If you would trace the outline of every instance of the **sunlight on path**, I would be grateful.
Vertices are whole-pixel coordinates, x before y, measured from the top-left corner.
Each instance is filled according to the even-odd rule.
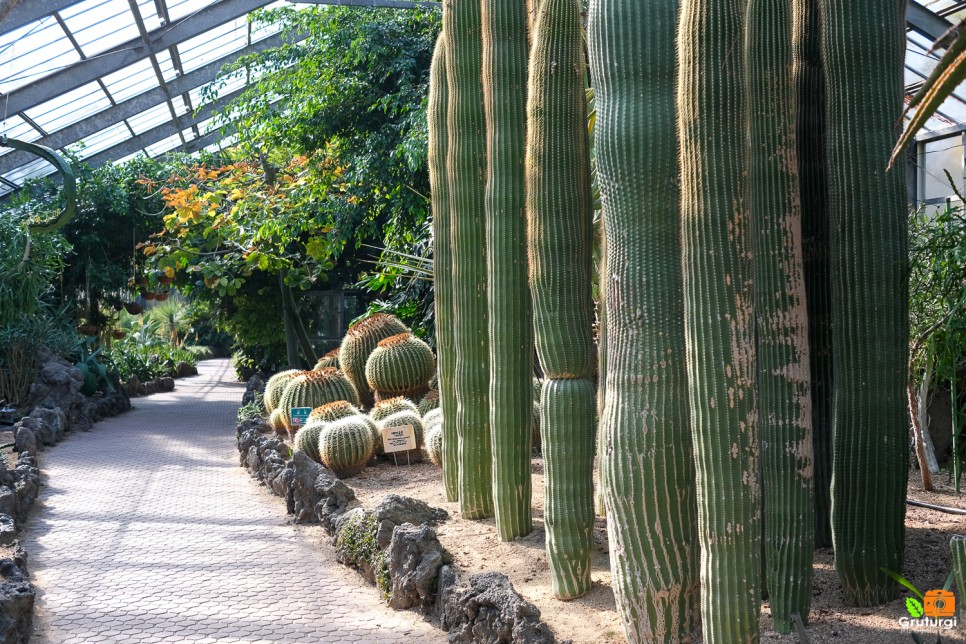
[[[233,428],[244,385],[237,383],[228,360],[201,362],[199,377],[178,380],[175,392],[134,399],[132,412],[97,423],[92,432],[74,435],[40,455],[44,485],[23,537],[33,580],[39,591],[34,642],[414,642],[444,641],[444,635],[410,612],[395,612],[381,604],[375,590],[331,560],[306,536],[287,524],[283,502],[263,492],[238,464]]]

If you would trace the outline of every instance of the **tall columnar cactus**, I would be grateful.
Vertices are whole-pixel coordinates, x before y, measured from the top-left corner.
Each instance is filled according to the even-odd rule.
[[[319,452],[322,463],[341,478],[352,476],[362,471],[372,456],[374,448],[373,434],[363,415],[340,419],[326,425],[319,439]]]
[[[454,415],[448,416],[447,427],[455,426],[459,452],[459,503],[462,516],[469,519],[484,518],[493,515],[492,474],[492,452],[489,421],[489,368],[485,216],[486,134],[483,104],[482,69],[481,7],[479,2],[450,1],[443,3],[443,23],[446,36],[446,65],[449,100],[447,119],[447,157],[446,162],[452,223],[451,232],[453,312],[453,338],[456,354],[454,374],[455,397],[459,402]],[[447,429],[447,443],[452,431]]]
[[[830,517],[831,504],[830,489],[832,466],[832,384],[831,275],[830,271],[827,166],[825,147],[825,77],[821,48],[820,0],[801,0],[793,3],[793,44],[796,63],[793,69],[798,101],[798,156],[800,172],[800,195],[802,213],[803,255],[808,322],[812,410],[815,514],[815,546],[829,548],[832,544]]]
[[[377,400],[400,396],[416,398],[428,391],[428,381],[435,372],[436,366],[435,358],[431,349],[425,342],[407,332],[382,339],[369,356],[365,368],[366,381],[370,390],[374,392]]]
[[[283,410],[285,427],[294,434],[290,411],[292,408],[308,407],[313,409],[332,402],[343,400],[358,406],[359,400],[355,388],[341,371],[333,368],[324,368],[315,370],[303,372],[290,380],[285,389],[279,401],[279,407]]]
[[[531,294],[533,299],[535,344],[546,375],[541,397],[541,429],[545,468],[545,519],[553,592],[560,599],[580,597],[590,588],[591,540],[594,519],[593,476],[595,414],[594,388],[591,381],[593,356],[591,282],[593,229],[586,114],[584,59],[579,0],[542,0],[539,6],[531,52],[527,110],[528,126],[526,158],[527,178],[527,231]]]
[[[814,531],[811,411],[807,318],[803,270],[797,142],[797,98],[793,82],[792,7],[788,0],[749,0],[747,14],[745,51],[748,77],[757,79],[747,85],[751,148],[750,163],[750,211],[755,223],[755,272],[758,398],[762,449],[761,459],[764,490],[764,550],[767,587],[775,629],[781,633],[791,632],[794,612],[806,620],[810,609]]]
[[[758,421],[755,394],[755,351],[752,276],[753,241],[745,196],[747,144],[744,65],[741,53],[746,2],[742,0],[683,0],[678,31],[678,84],[677,99],[681,173],[682,249],[686,354],[697,488],[699,542],[701,546],[701,603],[704,640],[712,644],[757,641],[761,591],[761,498]]]
[[[267,383],[264,391],[263,400],[267,413],[273,413],[277,407],[282,394],[289,381],[297,375],[303,372],[297,369],[289,369],[277,373],[270,377]]]
[[[958,616],[960,621],[966,621],[966,604],[963,600],[964,589],[966,589],[966,536],[960,535],[952,535],[950,542],[950,547],[952,559],[952,571],[954,575],[960,598]]]
[[[453,285],[451,235],[452,221],[446,163],[448,149],[447,124],[448,97],[445,31],[438,37],[430,69],[430,83],[427,112],[428,120],[428,161],[432,211],[433,212],[435,321],[438,361],[440,404],[450,418],[455,419],[457,406],[455,390],[455,346],[453,340]],[[443,444],[443,477],[447,501],[453,502],[458,499],[458,438],[453,421],[450,425]]]
[[[903,172],[886,171],[903,105],[903,65],[905,50],[904,0],[822,0],[822,37],[827,87],[827,138],[833,334],[833,425],[832,526],[836,569],[843,583],[848,604],[866,606],[882,604],[895,596],[898,587],[879,567],[899,571],[903,561],[905,502],[908,460],[905,390],[908,346],[907,218]]]
[[[373,403],[373,395],[366,381],[365,368],[367,360],[380,341],[391,336],[410,331],[399,319],[389,314],[377,313],[350,326],[340,348],[339,359],[341,367],[358,392],[361,405],[367,410]]]
[[[606,238],[606,270],[599,279],[607,284],[606,311],[607,335],[606,394],[600,421],[601,475],[607,514],[614,591],[628,642],[690,641],[698,631],[699,571],[696,498],[685,363],[685,339],[681,322],[684,312],[681,275],[679,174],[675,103],[675,24],[679,0],[592,0],[588,24],[591,74],[595,81],[596,101],[595,148]]]
[[[526,92],[529,47],[526,3],[519,0],[482,0],[483,50],[483,83],[487,138],[486,231],[487,238],[490,376],[490,422],[493,451],[493,488],[497,531],[500,539],[506,542],[531,532],[531,414],[530,383],[533,367],[532,315],[527,273],[525,196]]]

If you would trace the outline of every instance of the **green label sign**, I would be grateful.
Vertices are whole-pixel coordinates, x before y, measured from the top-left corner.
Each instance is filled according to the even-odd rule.
[[[294,427],[300,427],[305,424],[312,410],[312,407],[296,407],[290,409],[291,425]]]

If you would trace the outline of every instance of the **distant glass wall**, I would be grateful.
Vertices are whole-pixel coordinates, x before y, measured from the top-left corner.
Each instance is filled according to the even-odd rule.
[[[964,160],[966,134],[960,126],[931,134],[930,137],[917,141],[916,188],[916,205],[924,206],[928,209],[939,209],[950,203],[954,205],[961,205],[956,190],[961,194],[966,193],[966,164]]]

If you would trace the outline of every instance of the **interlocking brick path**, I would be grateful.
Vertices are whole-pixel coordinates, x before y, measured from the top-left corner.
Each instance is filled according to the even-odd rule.
[[[445,636],[412,612],[395,612],[381,604],[375,589],[334,561],[332,546],[322,543],[323,531],[287,524],[284,502],[259,487],[239,465],[234,440],[235,414],[245,387],[237,382],[227,359],[201,362],[198,377],[177,380],[176,391],[133,400],[133,411],[97,423],[92,432],[76,434],[40,455],[44,485],[23,537],[33,581],[39,590],[34,642],[98,642],[442,642]]]

